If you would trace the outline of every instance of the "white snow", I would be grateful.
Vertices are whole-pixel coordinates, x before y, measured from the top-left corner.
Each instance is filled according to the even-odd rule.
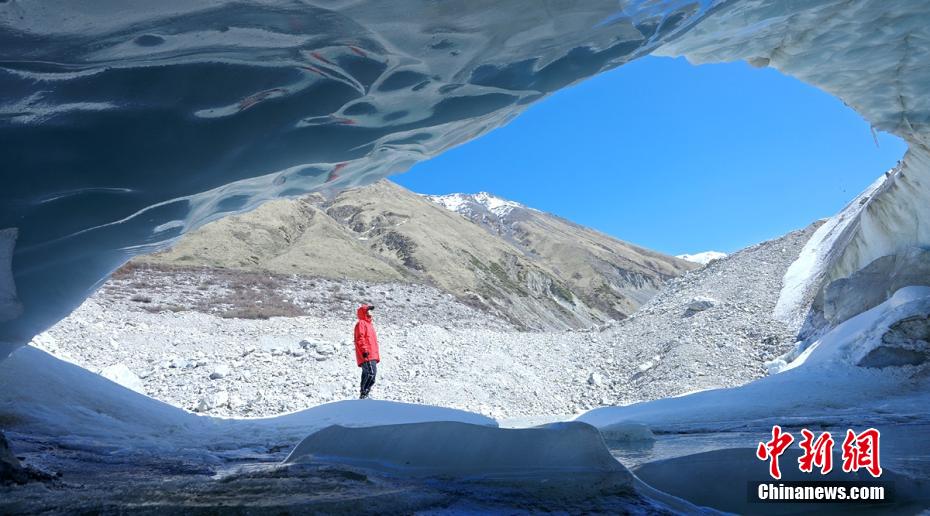
[[[425,195],[426,198],[452,212],[460,213],[464,206],[471,200],[470,194],[454,193],[453,194],[441,195]]]
[[[487,207],[489,211],[495,214],[499,217],[503,217],[510,213],[514,208],[526,208],[522,204],[500,198],[486,192],[480,192],[474,196],[474,200],[480,204]]]
[[[524,209],[538,211],[517,202],[504,199],[487,192],[481,192],[474,194],[457,193],[442,195],[424,195],[424,197],[450,211],[467,216],[474,213],[486,211],[494,215],[499,219],[503,219],[515,209]]]
[[[789,268],[785,275],[782,291],[775,309],[776,318],[800,326],[799,319],[803,318],[813,298],[825,280],[833,261],[837,259],[837,254],[844,249],[861,214],[868,201],[882,186],[888,178],[884,175],[877,179],[839,212],[821,225],[803,248],[798,258]]]
[[[688,261],[705,265],[714,260],[725,258],[727,253],[716,251],[706,251],[692,254],[685,254],[677,255],[675,257]]]
[[[909,317],[930,314],[930,287],[917,286],[902,288],[884,303],[839,325],[829,333],[806,348],[802,354],[788,365],[787,370],[796,368],[806,363],[819,365],[823,367],[833,367],[841,365],[854,365],[877,346],[883,343],[882,336],[892,324]]]

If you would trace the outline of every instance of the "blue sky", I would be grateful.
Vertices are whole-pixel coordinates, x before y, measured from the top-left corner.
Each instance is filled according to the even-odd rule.
[[[692,66],[682,59],[647,57],[559,92],[533,106],[508,125],[391,178],[415,192],[434,194],[487,191],[595,228],[615,237],[671,254],[709,250],[732,251],[774,237],[833,214],[901,157],[906,147],[900,139],[880,132],[876,148],[868,123],[834,97],[770,69],[754,69],[743,63]]]

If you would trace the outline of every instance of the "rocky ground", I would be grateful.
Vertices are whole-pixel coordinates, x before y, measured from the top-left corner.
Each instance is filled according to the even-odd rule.
[[[632,317],[601,332],[600,339],[616,343],[601,372],[611,388],[607,392],[609,404],[622,404],[679,395],[691,391],[740,385],[765,375],[768,362],[792,349],[799,329],[776,320],[772,316],[782,285],[782,276],[819,225],[815,223],[804,229],[789,233],[780,238],[751,246],[725,258],[712,261],[703,268],[670,281],[664,290],[644,305]]]
[[[460,408],[500,418],[572,414],[601,405],[623,404],[743,383],[765,374],[765,363],[790,349],[796,331],[770,318],[785,272],[815,228],[811,227],[746,249],[671,281],[666,289],[627,320],[587,331],[522,332],[433,288],[421,285],[351,282],[206,269],[170,269],[140,265],[120,272],[71,316],[35,340],[36,345],[164,401],[194,411],[225,416],[266,416],[357,396],[358,375],[351,338],[355,308],[359,302],[374,303],[382,357],[374,397]]]

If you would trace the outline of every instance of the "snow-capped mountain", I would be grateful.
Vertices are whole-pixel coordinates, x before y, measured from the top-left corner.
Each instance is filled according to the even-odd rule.
[[[722,252],[714,251],[699,252],[701,253],[675,255],[676,257],[687,261],[704,265],[708,264],[710,261],[718,259],[724,258],[728,255]]]
[[[624,318],[655,294],[666,280],[694,267],[691,262],[676,259],[617,239],[565,219],[486,192],[473,194],[460,193],[423,196],[432,202],[461,215],[522,251],[527,258],[543,264],[555,272],[580,300],[613,318]]]
[[[487,192],[480,192],[475,194],[455,193],[444,195],[423,195],[424,198],[448,210],[459,214],[499,236],[505,238],[513,244],[516,240],[514,223],[532,213],[544,214],[538,210],[529,207],[517,202],[501,198]]]
[[[456,193],[444,195],[423,195],[429,200],[444,207],[449,210],[463,215],[470,218],[477,214],[491,213],[499,218],[507,217],[514,209],[527,209],[538,211],[517,202],[501,198],[487,192],[480,192],[475,194]]]

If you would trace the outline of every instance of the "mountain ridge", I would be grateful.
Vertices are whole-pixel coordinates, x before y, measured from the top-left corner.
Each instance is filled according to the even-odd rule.
[[[658,291],[666,280],[694,268],[693,264],[611,238],[606,235],[521,204],[484,193],[478,194],[483,210],[468,217],[386,180],[368,186],[337,193],[319,193],[296,200],[271,201],[251,212],[215,221],[182,238],[171,250],[136,259],[141,262],[183,266],[201,266],[383,282],[409,282],[429,284],[526,329],[557,330],[589,327],[626,317]]]

